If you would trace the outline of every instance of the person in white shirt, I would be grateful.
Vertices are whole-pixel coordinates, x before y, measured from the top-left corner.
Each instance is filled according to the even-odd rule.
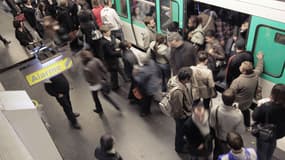
[[[120,19],[116,11],[112,8],[112,1],[110,0],[104,0],[104,7],[101,11],[101,18],[104,25],[108,25],[109,26],[111,31],[111,35],[118,39],[122,41],[124,40],[124,35],[122,29],[122,24]]]

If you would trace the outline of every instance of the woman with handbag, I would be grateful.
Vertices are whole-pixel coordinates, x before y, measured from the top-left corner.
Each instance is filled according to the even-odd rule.
[[[284,124],[285,118],[285,85],[283,84],[276,84],[272,89],[271,93],[270,100],[269,102],[265,102],[255,109],[252,115],[253,119],[256,123],[257,124],[271,124],[275,127],[274,128],[270,128],[271,131],[266,133],[270,133],[274,135],[264,134],[256,134],[256,143],[258,159],[261,160],[270,160],[276,147],[276,140],[281,138],[285,136],[285,122]],[[253,130],[256,129],[254,126]],[[262,129],[264,128],[259,128]]]
[[[103,114],[103,109],[100,101],[98,96],[98,92],[101,91],[102,94],[105,99],[109,102],[119,111],[121,111],[121,110],[117,103],[108,95],[111,91],[111,87],[109,81],[109,74],[107,70],[101,61],[97,58],[93,57],[92,53],[86,50],[83,50],[80,55],[84,66],[83,71],[86,81],[89,83],[91,92],[92,92],[92,96],[94,100],[96,107],[93,111],[99,114]]]

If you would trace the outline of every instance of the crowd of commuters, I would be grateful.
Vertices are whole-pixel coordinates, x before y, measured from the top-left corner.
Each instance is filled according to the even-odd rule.
[[[249,109],[255,96],[258,85],[259,76],[263,71],[263,52],[257,54],[258,63],[254,69],[252,55],[245,51],[246,31],[249,23],[245,21],[238,30],[236,25],[234,31],[227,30],[229,25],[225,24],[219,25],[222,21],[214,11],[206,10],[198,15],[190,15],[185,29],[180,30],[176,22],[169,23],[167,35],[157,34],[155,20],[150,14],[143,19],[146,29],[144,36],[144,48],[147,52],[144,56],[139,56],[131,50],[131,45],[125,38],[122,28],[122,23],[117,13],[112,7],[112,0],[74,1],[64,0],[54,1],[46,0],[36,1],[24,0],[15,7],[11,7],[14,18],[15,35],[22,46],[26,47],[37,41],[26,27],[23,21],[26,20],[31,27],[42,39],[51,41],[55,45],[60,47],[69,45],[72,50],[83,45],[88,45],[80,53],[83,74],[88,84],[95,103],[94,111],[100,115],[104,113],[98,94],[99,93],[119,111],[121,111],[119,104],[108,95],[112,90],[117,91],[120,87],[119,74],[127,82],[131,82],[128,98],[131,103],[137,103],[140,107],[140,113],[141,117],[150,116],[152,101],[160,101],[162,96],[169,92],[171,107],[171,115],[175,122],[175,152],[180,153],[189,153],[192,159],[208,159],[213,152],[213,159],[236,159],[243,160],[270,159],[276,146],[276,140],[285,135],[285,127],[282,123],[285,111],[285,89],[284,84],[278,84],[273,87],[270,100],[254,110],[252,119],[258,123],[273,123],[277,129],[276,138],[269,142],[257,137],[257,153],[252,148],[245,148],[241,135],[246,129],[250,130],[251,122]],[[47,92],[57,100],[62,107],[72,127],[76,129],[82,129],[77,120],[79,113],[73,112],[69,94],[69,84],[65,76],[61,74],[52,78],[44,84]],[[101,146],[95,149],[95,157],[101,160],[121,160],[122,158],[114,148],[114,138],[109,135],[103,135],[100,140]],[[216,97],[215,81],[225,81],[228,87],[222,94],[222,104],[215,106],[211,106],[211,99]],[[0,36],[4,44],[7,45],[11,42]],[[21,13],[26,18],[18,18]]]

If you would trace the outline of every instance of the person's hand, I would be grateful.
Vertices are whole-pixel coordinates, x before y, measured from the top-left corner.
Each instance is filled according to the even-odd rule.
[[[264,56],[263,52],[261,51],[260,50],[256,56],[258,60],[262,60]]]
[[[200,144],[198,147],[198,150],[202,150],[204,148],[204,144]]]
[[[58,94],[58,98],[62,98],[64,95],[60,93]]]
[[[211,47],[208,52],[209,54],[213,55],[214,51],[213,47],[212,49]]]

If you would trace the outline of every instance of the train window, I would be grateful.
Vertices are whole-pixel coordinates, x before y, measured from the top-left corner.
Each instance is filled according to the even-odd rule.
[[[118,7],[117,10],[118,14],[124,17],[127,17],[127,4],[126,0],[120,0],[120,10]]]
[[[132,19],[139,22],[143,23],[144,18],[147,16],[151,16],[155,17],[155,2],[152,0],[132,0],[132,8],[131,6],[132,14]]]
[[[275,36],[275,42],[283,44],[285,44],[285,34],[276,33]]]
[[[161,6],[160,11],[160,20],[161,28],[164,32],[165,31],[167,30],[167,26],[171,21],[171,15],[170,4],[170,0],[163,0],[165,1],[160,1],[161,4],[159,5]]]

